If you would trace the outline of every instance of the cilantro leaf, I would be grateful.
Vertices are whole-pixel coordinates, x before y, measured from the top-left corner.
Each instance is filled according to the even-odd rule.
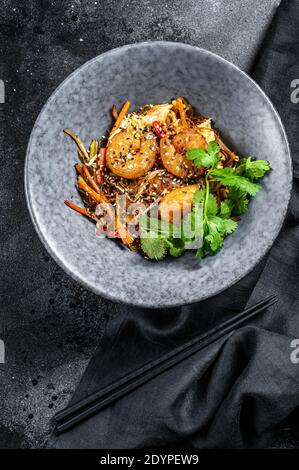
[[[233,202],[229,199],[225,199],[225,200],[221,202],[220,209],[220,217],[225,218],[229,218],[231,214],[233,207]]]
[[[202,246],[196,251],[196,257],[200,260],[202,259],[208,250],[206,250],[205,241]]]
[[[261,178],[264,177],[265,173],[269,171],[270,170],[270,166],[268,161],[266,160],[254,160],[250,157],[246,158],[241,159],[239,164],[236,169],[236,173],[239,175],[242,175],[252,180],[256,180]]]
[[[237,222],[232,219],[228,218],[224,219],[222,219],[222,223],[221,230],[222,234],[225,236],[232,233],[232,232],[236,230],[237,226]]]
[[[207,204],[207,213],[215,216],[218,210],[218,207],[216,198],[214,194],[209,193],[208,195]],[[205,202],[206,189],[200,189],[195,192],[193,202],[194,200],[194,204],[204,204]]]
[[[180,256],[184,253],[185,249],[185,244],[183,240],[181,239],[175,238],[171,238],[165,241],[169,249],[169,254],[174,257],[178,257]]]
[[[193,161],[194,165],[198,167],[212,168],[216,166],[220,159],[219,154],[219,146],[215,141],[211,141],[208,145],[207,151],[201,148],[193,148],[189,150],[186,154],[187,158]]]
[[[219,152],[220,148],[216,141],[210,141],[208,145],[208,151],[209,155],[213,155],[213,156],[218,158],[219,160]]]
[[[192,239],[195,237],[202,236],[203,230],[202,225],[203,227],[203,209],[201,204],[195,204],[191,212],[190,211],[182,222],[181,228],[183,239],[188,240]]]
[[[141,247],[145,254],[151,259],[159,260],[163,259],[166,255],[167,251],[167,245],[166,240],[156,235],[156,233],[150,232],[140,236],[141,243]]]
[[[209,186],[208,184],[204,190],[200,190],[196,196],[197,200],[203,201],[203,213],[204,211],[203,229],[204,233],[202,246],[197,249],[196,256],[200,259],[208,253],[214,254],[222,247],[225,236],[233,232],[237,227],[237,222],[231,219],[230,217],[233,206],[232,200],[223,200],[219,208],[215,195],[209,192]]]
[[[225,186],[231,187],[235,187],[246,193],[250,194],[252,196],[256,195],[260,188],[258,184],[252,182],[248,179],[246,177],[237,175],[234,169],[225,167],[227,168],[215,169],[210,171],[210,175],[216,180],[220,182]]]
[[[208,196],[207,205],[207,214],[210,215],[216,215],[218,211],[218,206],[217,201],[215,195],[210,193]]]
[[[216,216],[210,216],[207,221],[208,233],[205,237],[205,239],[209,245],[212,252],[216,252],[221,248],[223,239],[225,236],[233,232],[237,227],[237,222],[231,219],[224,219],[220,217]]]
[[[191,149],[187,151],[186,155],[188,159],[193,160],[195,160],[199,158],[203,158],[207,156],[208,155],[206,151],[204,149],[200,148],[191,148]]]
[[[187,214],[181,225],[182,238],[185,244],[185,249],[193,249],[198,248],[202,245],[203,235],[203,207],[201,203],[195,203],[191,212]]]
[[[207,220],[207,233],[205,236],[205,241],[207,244],[210,250],[214,253],[218,251],[221,247],[222,245],[222,241],[221,232],[217,229],[221,228],[218,225],[216,218],[212,217]]]
[[[232,213],[236,215],[238,215],[242,214],[246,212],[248,208],[249,200],[246,193],[235,187],[231,187],[229,191],[228,197],[232,204]]]
[[[193,200],[194,204],[202,204],[204,202],[205,196],[205,189],[199,189],[194,192]]]

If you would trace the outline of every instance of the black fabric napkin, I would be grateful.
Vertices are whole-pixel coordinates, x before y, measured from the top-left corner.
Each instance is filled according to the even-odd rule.
[[[215,448],[220,447],[241,448],[266,446],[275,427],[299,406],[299,365],[291,362],[291,340],[299,336],[298,294],[299,250],[299,139],[298,135],[299,105],[291,102],[291,81],[299,77],[298,49],[299,3],[295,0],[284,0],[278,10],[252,70],[252,74],[276,105],[288,132],[294,164],[294,185],[288,214],[283,229],[267,257],[244,279],[218,296],[194,305],[168,310],[145,310],[127,307],[110,321],[104,340],[96,356],[92,359],[72,400],[73,403],[122,376],[129,371],[227,318],[244,307],[274,293],[278,296],[280,302],[256,320],[153,380],[123,399],[66,433],[53,440],[51,446],[62,448],[141,448],[149,446],[191,445],[197,448]]]

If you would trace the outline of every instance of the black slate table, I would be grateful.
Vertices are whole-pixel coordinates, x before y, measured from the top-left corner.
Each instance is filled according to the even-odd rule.
[[[0,338],[5,339],[6,363],[0,366],[0,448],[40,447],[46,444],[49,433],[49,421],[56,411],[66,405],[103,334],[109,318],[122,308],[126,308],[94,295],[69,278],[48,255],[35,233],[28,214],[23,188],[23,171],[26,148],[32,126],[43,104],[63,79],[85,61],[111,48],[137,41],[162,39],[185,42],[206,47],[220,53],[227,38],[224,27],[218,34],[203,35],[200,27],[202,3],[195,0],[179,1],[89,1],[59,1],[41,0],[16,1],[2,0],[1,5],[1,68],[0,77],[5,83],[5,103],[0,105],[2,123],[1,132],[2,169],[0,190],[1,194],[1,265]],[[273,447],[299,447],[299,434],[290,420],[277,433]],[[249,67],[260,41],[250,30],[250,23],[247,29],[251,55],[240,56],[235,53],[234,44],[227,48],[227,58],[244,67]],[[229,24],[234,25],[234,15],[240,15],[239,2],[231,1],[225,13]],[[271,19],[267,12],[267,0],[264,15],[256,11],[256,22],[262,34]],[[246,10],[241,13],[246,24]],[[239,34],[245,24],[239,24]]]

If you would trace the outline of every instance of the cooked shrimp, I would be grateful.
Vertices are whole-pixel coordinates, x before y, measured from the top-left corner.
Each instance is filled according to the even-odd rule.
[[[187,213],[191,211],[192,207],[193,199],[195,191],[198,189],[198,185],[194,184],[195,185],[183,186],[175,189],[170,192],[165,196],[164,196],[159,205],[159,210],[161,218],[164,220],[172,222],[180,222]]]
[[[151,201],[161,197],[173,189],[181,185],[181,181],[169,173],[164,169],[159,169],[150,172],[143,178],[136,180],[136,182],[132,189],[136,193],[134,201],[138,201],[145,193],[147,201]]]
[[[186,130],[188,131],[183,131],[178,134],[171,141],[169,138],[165,137],[160,140],[160,151],[162,163],[168,171],[178,177],[185,178],[191,177],[195,175],[197,171],[192,161],[188,160],[185,155],[187,151],[193,148],[207,148],[206,139],[197,132],[193,130]]]
[[[143,134],[139,137],[135,137],[133,133],[126,129],[123,129],[110,138],[107,146],[106,157],[106,164],[115,175],[128,179],[134,179],[144,175],[154,166],[158,152],[158,148],[155,136],[150,134],[144,135]]]

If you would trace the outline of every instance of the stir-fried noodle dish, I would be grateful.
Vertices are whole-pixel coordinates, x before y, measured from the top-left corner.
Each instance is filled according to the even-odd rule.
[[[130,102],[126,101],[120,111],[112,106],[112,115],[115,121],[113,128],[98,140],[92,140],[88,151],[77,136],[67,129],[63,129],[76,143],[80,162],[75,165],[77,184],[84,207],[80,207],[65,199],[65,204],[95,223],[97,236],[113,238],[132,251],[138,251],[147,258],[159,260],[167,256],[179,257],[188,249],[193,249],[199,259],[209,254],[214,254],[222,247],[224,238],[236,229],[242,214],[247,210],[250,198],[256,195],[260,189],[258,182],[271,168],[266,160],[258,160],[251,157],[241,158],[224,143],[218,131],[214,127],[211,119],[196,113],[186,99],[179,97],[169,103],[145,106],[137,112],[128,113]]]

